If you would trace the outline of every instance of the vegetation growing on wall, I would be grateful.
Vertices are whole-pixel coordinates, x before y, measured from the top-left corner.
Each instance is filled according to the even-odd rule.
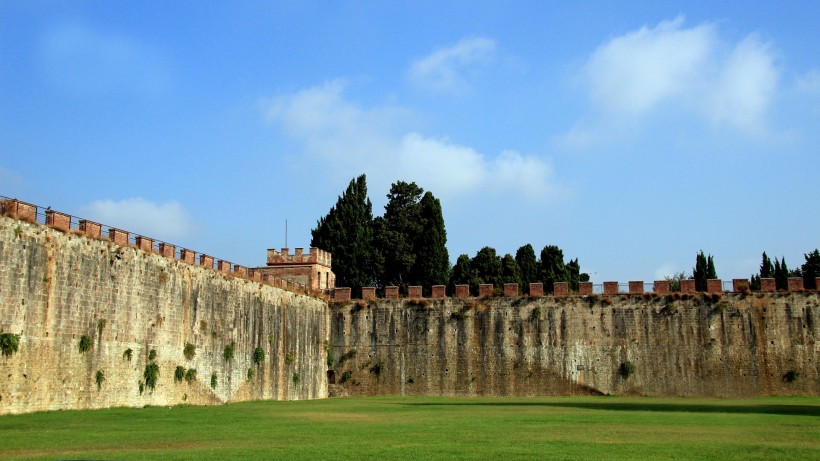
[[[197,370],[192,368],[186,371],[185,374],[184,378],[185,380],[189,385],[195,381],[196,381],[197,375]]]
[[[153,392],[157,384],[160,372],[159,367],[155,362],[151,362],[146,365],[143,375],[144,381],[145,386],[149,388]]]
[[[189,343],[186,343],[183,350],[184,357],[188,360],[192,360],[195,357],[196,353],[196,348],[193,344]]]
[[[102,370],[98,370],[95,375],[95,380],[98,390],[100,390],[103,382],[105,381],[105,376],[103,371]]]
[[[253,356],[253,362],[258,366],[262,364],[264,360],[265,356],[265,352],[264,351],[261,347],[257,347],[254,351]]]
[[[185,373],[185,368],[181,366],[176,366],[174,374],[174,382],[176,383],[180,383],[184,379]]]
[[[231,343],[225,346],[224,350],[223,351],[223,356],[226,362],[227,361],[231,361],[234,357],[235,349],[236,345],[234,341],[231,341]]]
[[[124,359],[130,362],[132,359],[133,351],[131,348],[127,348],[123,353],[123,359]]]
[[[4,357],[9,357],[13,354],[18,351],[19,345],[19,335],[10,333],[2,333],[0,336],[0,352]]]
[[[216,389],[217,385],[217,379],[218,381],[217,375],[215,372],[211,374],[210,385],[212,389]]]
[[[289,365],[293,363],[296,359],[296,355],[292,352],[288,352],[285,357],[285,363]]]
[[[82,335],[79,342],[79,349],[80,353],[84,353],[90,349],[93,345],[93,339],[90,337],[86,335]]]
[[[630,361],[626,361],[621,363],[618,372],[620,376],[624,379],[628,379],[634,373],[636,369],[634,364]]]

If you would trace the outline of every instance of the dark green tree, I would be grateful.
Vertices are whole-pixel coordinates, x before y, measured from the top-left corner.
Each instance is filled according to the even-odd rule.
[[[407,286],[417,283],[413,273],[417,258],[415,241],[423,231],[423,225],[421,221],[419,203],[423,190],[414,183],[407,183],[403,181],[399,181],[391,185],[390,191],[387,195],[388,201],[385,207],[383,225],[375,225],[381,234],[376,239],[377,251],[380,255],[378,259],[382,262],[382,272],[378,275],[382,285],[398,285],[402,291],[406,291]]]
[[[513,256],[507,253],[502,259],[502,268],[501,283],[515,283],[521,286],[522,282],[521,272],[517,262]]]
[[[816,278],[820,276],[820,252],[817,248],[814,251],[804,255],[806,261],[802,266],[802,270],[804,281],[804,288],[809,289],[817,289]]]
[[[489,247],[485,247],[478,251],[476,255],[471,262],[471,266],[475,271],[480,283],[490,283],[497,287],[501,286],[502,274],[502,266],[501,259],[496,253],[496,249]]]
[[[450,270],[449,255],[446,245],[447,238],[440,201],[429,192],[425,192],[419,203],[418,219],[421,225],[421,229],[414,239],[415,264],[411,273],[411,282],[421,285],[427,289],[434,285],[442,285],[447,284]]]
[[[786,263],[784,257],[781,257],[779,264],[775,258],[775,270],[774,274],[776,289],[781,290],[788,290],[788,278],[790,273]]]
[[[526,244],[518,249],[515,256],[516,261],[520,270],[521,276],[522,289],[525,293],[529,291],[529,283],[538,281],[538,262],[533,248],[531,244]]]
[[[762,260],[760,268],[760,278],[772,278],[774,275],[774,265],[770,259],[767,255],[765,250],[762,255]]]
[[[695,287],[697,291],[705,292],[707,289],[707,281],[710,277],[715,272],[713,259],[711,255],[707,258],[701,249],[696,258],[696,264],[693,270],[693,278],[695,281]]]
[[[712,279],[718,279],[714,263],[713,256],[709,255],[707,259],[707,280]]]
[[[472,294],[477,294],[477,288],[480,281],[478,275],[472,266],[471,258],[467,254],[463,254],[458,257],[455,265],[453,266],[449,283],[451,292],[454,292],[454,285],[465,284],[470,285]]]
[[[316,228],[312,229],[311,246],[328,251],[333,255],[333,269],[336,275],[336,286],[351,288],[354,296],[360,296],[362,286],[372,286],[374,280],[373,261],[373,227],[372,205],[367,195],[366,176],[362,175],[351,181],[344,193],[338,197],[336,204],[332,207],[326,216],[319,219]]]
[[[568,273],[564,262],[563,251],[558,247],[554,245],[547,245],[542,250],[540,256],[540,278],[544,284],[544,289],[546,293],[552,293],[555,282],[568,282]]]
[[[566,265],[567,276],[569,284],[570,290],[577,291],[579,287],[579,283],[581,280],[580,266],[577,258],[574,260],[570,260]]]

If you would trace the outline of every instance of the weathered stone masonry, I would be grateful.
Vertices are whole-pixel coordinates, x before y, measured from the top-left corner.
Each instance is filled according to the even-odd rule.
[[[541,284],[530,284],[528,296],[521,297],[517,286],[505,286],[501,298],[490,284],[479,287],[480,297],[471,297],[467,286],[456,286],[457,298],[446,298],[444,286],[432,290],[433,299],[423,299],[420,287],[410,287],[408,299],[400,299],[397,287],[386,287],[384,299],[377,299],[374,288],[362,290],[366,300],[349,301],[349,289],[336,289],[334,304],[270,286],[274,276],[239,266],[201,254],[197,265],[194,252],[164,243],[140,236],[131,244],[127,232],[110,228],[106,239],[99,224],[81,220],[79,230],[71,230],[71,218],[58,212],[46,212],[46,227],[36,224],[36,209],[15,201],[12,212],[18,219],[0,217],[0,333],[20,334],[19,352],[0,358],[0,414],[46,410],[177,404],[214,404],[252,399],[299,399],[343,395],[540,395],[590,393],[729,396],[784,394],[820,395],[820,295],[794,284],[788,292],[748,292],[748,285],[735,280],[734,293],[719,292],[719,284],[712,282],[711,293],[695,293],[693,284],[674,294],[661,281],[645,294],[642,282],[629,283],[629,292],[621,292],[617,282],[604,283],[604,295],[593,295],[591,284],[579,286],[579,297],[560,284],[546,298]],[[138,389],[152,349],[161,373],[156,390]],[[176,366],[198,371],[192,383],[173,381]],[[330,255],[311,250],[304,263],[314,257],[329,270]],[[78,343],[83,334],[94,339],[91,349],[81,354]],[[194,344],[197,353],[190,361],[182,354],[186,343]],[[234,359],[226,361],[223,350],[233,342],[236,347]],[[258,346],[266,353],[258,367],[251,357]],[[634,366],[634,374],[624,377],[620,366],[628,362]],[[98,390],[95,379],[98,370],[105,374]],[[328,372],[328,349],[334,363]]]
[[[20,335],[19,351],[8,357],[0,356],[0,413],[17,413],[43,410],[121,406],[168,405],[181,403],[208,404],[255,399],[303,399],[327,397],[325,341],[329,333],[329,314],[326,302],[203,267],[107,241],[89,238],[6,217],[0,217],[0,332]],[[160,371],[157,389],[138,392],[150,351],[155,350]],[[176,366],[197,370],[196,379],[190,384],[173,381]],[[84,353],[79,352],[79,342],[83,334],[93,338],[93,347]],[[256,347],[264,349],[265,359],[258,367],[251,358]],[[182,353],[187,342],[196,346],[196,356],[188,361]],[[235,357],[225,361],[224,347],[235,342]],[[105,374],[99,390],[95,378],[98,370]],[[131,361],[123,356],[127,349],[132,349]],[[215,388],[210,387],[212,374],[216,374]],[[248,368],[253,370],[254,377],[248,380]]]
[[[335,303],[332,310],[331,342],[335,365],[333,395],[392,395],[532,396],[597,393],[612,394],[696,396],[820,395],[820,296],[816,293],[791,293],[717,294],[522,298],[507,297],[428,300],[388,300]],[[634,374],[625,378],[619,373],[620,365],[627,362],[634,364]],[[787,382],[789,371],[798,379]]]

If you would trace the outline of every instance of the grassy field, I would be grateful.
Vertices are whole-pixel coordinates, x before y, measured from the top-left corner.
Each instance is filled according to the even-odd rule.
[[[88,411],[64,411],[0,417],[0,458],[5,459],[251,459],[352,459],[376,457],[394,459],[452,458],[501,459],[539,458],[560,459],[820,459],[820,398],[767,398],[743,400],[590,397],[526,398],[414,398],[384,397],[288,402],[261,401],[212,407],[158,407]]]

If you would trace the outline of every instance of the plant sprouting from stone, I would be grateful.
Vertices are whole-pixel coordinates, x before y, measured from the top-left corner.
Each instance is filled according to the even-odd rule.
[[[197,375],[197,370],[192,368],[186,371],[185,374],[184,378],[185,380],[189,385],[196,381]]]
[[[152,362],[146,365],[143,376],[145,384],[152,392],[155,388],[157,383],[160,372],[159,367],[156,363]]]
[[[195,357],[196,353],[196,348],[193,344],[189,343],[186,343],[184,347],[183,352],[184,355],[187,360],[191,360]]]
[[[223,351],[223,355],[225,360],[228,361],[232,360],[234,358],[235,350],[235,343],[233,340],[230,344],[226,345]]]
[[[184,379],[185,373],[185,368],[181,366],[176,366],[174,374],[174,381],[178,383],[182,381]]]
[[[253,356],[253,362],[258,366],[262,364],[264,360],[265,356],[265,352],[264,351],[261,347],[257,347],[254,351]]]
[[[82,335],[79,342],[79,349],[80,353],[84,353],[90,349],[93,345],[93,339],[90,337],[86,335]]]
[[[14,353],[18,351],[19,345],[19,335],[11,333],[2,333],[0,336],[0,353],[6,357],[10,357]]]
[[[123,354],[123,358],[128,361],[130,362],[132,359],[133,354],[133,350],[131,348],[127,348],[124,352]]]
[[[95,375],[95,380],[98,390],[100,390],[102,385],[102,384],[105,380],[104,372],[102,370],[98,370]]]
[[[217,375],[215,372],[211,374],[210,385],[212,389],[216,389],[217,385],[217,379],[218,381]]]

